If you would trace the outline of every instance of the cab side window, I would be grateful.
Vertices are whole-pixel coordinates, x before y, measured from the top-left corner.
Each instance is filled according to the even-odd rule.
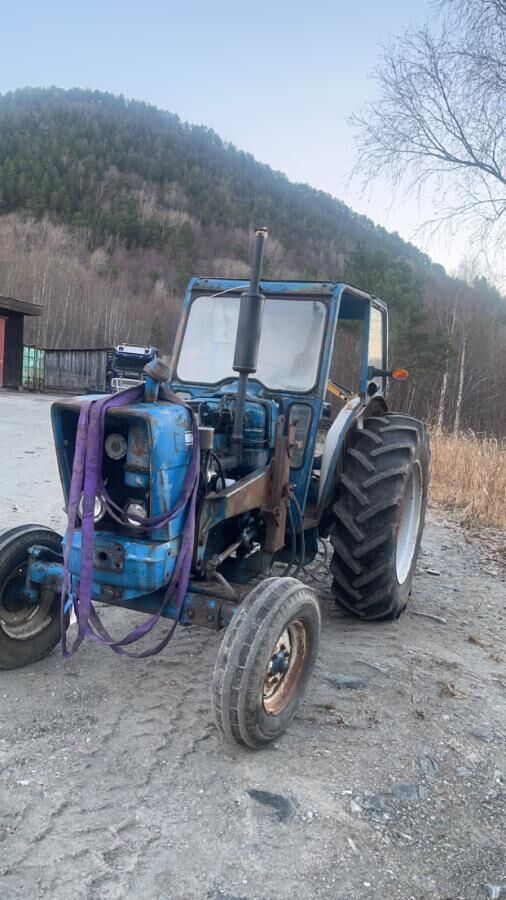
[[[346,401],[346,396],[350,394],[358,394],[360,390],[365,348],[365,327],[368,305],[363,299],[345,291],[342,295],[334,340],[334,344],[329,376],[331,382],[338,388],[345,389],[341,396],[334,391],[327,391],[327,400],[330,404],[330,417],[333,421]]]

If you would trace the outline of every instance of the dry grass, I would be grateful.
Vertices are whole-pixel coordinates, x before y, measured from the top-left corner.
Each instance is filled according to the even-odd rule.
[[[471,433],[450,436],[434,430],[431,435],[432,457],[432,469],[430,493],[432,504],[461,511],[461,518],[470,524],[481,524],[502,528],[506,527],[506,445],[494,439],[478,437]]]

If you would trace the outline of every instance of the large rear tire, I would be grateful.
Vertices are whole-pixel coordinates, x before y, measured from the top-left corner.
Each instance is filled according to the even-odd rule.
[[[350,437],[339,485],[339,497],[333,508],[334,523],[331,534],[333,549],[331,568],[335,601],[344,609],[363,619],[397,618],[407,606],[422,536],[427,501],[430,453],[428,433],[423,423],[409,416],[391,413],[365,418],[363,429],[355,429]]]
[[[260,749],[279,737],[289,726],[305,692],[317,657],[321,623],[320,611],[315,591],[293,578],[273,577],[263,581],[245,597],[239,610],[226,631],[218,655],[214,674],[212,699],[215,722],[224,737],[255,749]]]
[[[62,538],[54,531],[39,525],[25,525],[0,533],[0,669],[13,669],[22,667],[43,658],[59,643],[61,635],[59,592],[49,589],[42,589],[39,603],[28,603],[22,596],[25,580],[29,548],[35,545],[46,547],[58,556],[62,556]]]

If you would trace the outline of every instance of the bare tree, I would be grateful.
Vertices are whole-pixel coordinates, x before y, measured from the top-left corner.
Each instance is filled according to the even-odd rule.
[[[358,169],[367,183],[378,176],[387,176],[394,185],[402,184],[415,191],[428,187],[434,190],[438,222],[447,221],[479,233],[483,243],[495,237],[496,244],[506,232],[506,80],[506,0],[439,0],[440,13],[433,25],[416,28],[395,39],[384,49],[382,59],[374,74],[379,87],[379,97],[368,104],[362,113],[353,117],[352,122],[357,127]]]
[[[457,308],[457,298],[455,298],[455,302],[452,309],[448,309],[438,310],[439,323],[442,330],[446,335],[448,339],[448,344],[445,356],[445,366],[443,374],[438,404],[437,425],[437,430],[442,431],[445,419],[445,415],[449,380],[450,375],[451,347],[455,331]]]

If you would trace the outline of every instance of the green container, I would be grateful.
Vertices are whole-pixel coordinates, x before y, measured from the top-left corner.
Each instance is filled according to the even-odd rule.
[[[36,391],[43,391],[44,387],[44,350],[29,346],[23,346],[22,386],[25,390]]]

